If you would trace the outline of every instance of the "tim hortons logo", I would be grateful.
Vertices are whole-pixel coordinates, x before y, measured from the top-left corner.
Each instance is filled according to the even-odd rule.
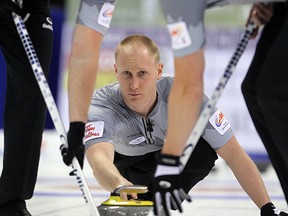
[[[88,126],[87,124],[85,131],[86,129],[85,135],[85,139],[89,138],[94,136],[95,137],[99,136],[101,134],[98,132],[93,132],[95,129],[96,128],[91,125],[93,124],[89,124]]]

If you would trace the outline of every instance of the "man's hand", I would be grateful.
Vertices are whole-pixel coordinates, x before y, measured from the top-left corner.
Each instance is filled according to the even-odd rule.
[[[134,185],[130,182],[128,181],[124,184],[126,185],[119,185],[116,189],[115,187],[114,191],[111,193],[117,196],[120,196],[122,201],[123,200],[125,201],[129,200],[128,196],[129,194],[132,199],[136,199],[137,201],[138,197],[137,194],[141,194],[149,192],[147,186],[141,185]]]
[[[62,144],[60,148],[64,163],[68,166],[72,163],[73,157],[74,159],[75,155],[81,167],[82,168],[83,168],[84,154],[84,150],[83,139],[85,128],[85,123],[81,122],[72,122],[71,121],[69,130],[67,135],[68,143],[68,148]]]
[[[11,0],[3,0],[3,6],[7,8],[9,10],[17,14],[23,18],[26,14],[23,10],[21,5],[18,4]]]
[[[265,204],[265,205],[261,207],[261,216],[288,216],[288,214],[287,213],[277,209],[272,203],[269,203]]]
[[[257,27],[251,36],[251,39],[253,39],[257,36],[259,27],[262,25],[266,25],[271,19],[273,15],[273,4],[271,3],[266,4],[260,3],[254,3],[252,7],[246,24],[246,28],[250,22],[254,22],[255,23]]]
[[[181,182],[182,184],[180,173],[181,174],[179,157],[170,155],[161,154],[158,163],[155,175],[153,181],[153,195],[154,215],[159,215],[162,206],[166,215],[169,216],[170,209],[179,210],[181,213],[182,211],[181,203],[185,200],[191,202],[191,199],[189,195],[185,193],[181,186]]]

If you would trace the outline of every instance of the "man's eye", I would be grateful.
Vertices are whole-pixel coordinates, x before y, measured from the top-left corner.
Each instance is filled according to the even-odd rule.
[[[130,76],[132,74],[128,71],[125,71],[124,70],[123,75],[127,76]]]
[[[146,71],[141,71],[137,74],[139,74],[139,76],[145,76],[147,74]]]

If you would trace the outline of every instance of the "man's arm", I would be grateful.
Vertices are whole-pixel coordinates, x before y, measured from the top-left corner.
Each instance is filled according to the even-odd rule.
[[[202,98],[203,96],[203,84],[204,62],[204,52],[202,48],[200,50],[190,55],[183,57],[179,58],[175,58],[175,76],[173,85],[169,96],[168,111],[168,122],[169,122],[167,131],[166,140],[162,150],[162,153],[176,156],[180,156],[183,152],[184,147],[191,132],[195,124],[198,117]]]
[[[99,52],[102,41],[105,34],[109,28],[115,4],[115,0],[103,1],[97,3],[97,1],[92,2],[87,0],[81,0],[76,24],[73,35],[71,53],[69,61],[68,86],[69,117],[70,123],[68,134],[68,145],[61,148],[64,163],[67,165],[71,164],[73,158],[76,156],[80,164],[83,164],[83,145],[82,141],[85,124],[87,120],[88,111],[91,99],[95,86],[95,82],[97,74],[98,68]]]
[[[79,162],[81,167],[83,167],[83,161],[84,155],[82,139],[84,135],[85,125],[87,119],[88,111],[92,96],[95,86],[96,76],[98,68],[99,49],[102,42],[103,36],[102,34],[83,25],[76,24],[73,36],[72,48],[69,62],[68,85],[69,116],[70,123],[67,137],[68,139],[68,148],[62,147],[61,148],[63,160],[66,165],[70,165],[75,155]]]
[[[70,122],[82,122],[86,123],[87,119],[87,114],[91,99],[95,86],[96,76],[98,69],[98,63],[100,46],[102,42],[103,36],[102,34],[96,31],[82,25],[77,24],[74,31],[71,54],[69,61],[68,87],[69,105],[69,116]]]
[[[113,163],[114,157],[114,149],[113,144],[106,142],[100,142],[89,147],[86,152],[86,156],[89,163],[93,171],[93,174],[96,179],[101,186],[105,189],[111,192],[112,192],[118,187],[122,185],[133,185],[132,183],[127,180],[121,175],[116,167]],[[124,193],[120,193],[120,195],[123,200],[127,200],[127,195]],[[136,194],[131,194],[133,198],[137,198]]]
[[[234,135],[223,147],[216,151],[222,159],[223,158],[234,174],[240,184],[244,190],[249,196],[256,205],[260,208],[266,204],[271,202],[260,174],[256,166],[244,150],[239,144]]]

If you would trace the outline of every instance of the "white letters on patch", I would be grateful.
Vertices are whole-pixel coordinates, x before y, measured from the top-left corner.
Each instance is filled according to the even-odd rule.
[[[222,135],[231,127],[228,121],[229,120],[226,120],[222,112],[218,109],[212,116],[209,120],[209,121],[214,128]]]
[[[141,143],[145,141],[146,140],[144,136],[140,136],[142,137],[139,137],[129,142],[129,144],[134,145],[136,145]]]
[[[97,122],[92,122],[86,123],[85,128],[85,130],[84,143],[92,139],[98,138],[103,136],[104,124],[104,122],[102,121],[95,121]]]
[[[112,18],[114,9],[115,7],[116,6],[108,2],[107,2],[105,3],[104,3],[99,14],[98,21],[99,24],[107,28],[109,28]]]
[[[169,33],[171,37],[172,43],[172,48],[176,50],[190,46],[192,43],[192,41],[189,34],[186,23],[182,21],[177,23],[169,24],[167,25]]]

